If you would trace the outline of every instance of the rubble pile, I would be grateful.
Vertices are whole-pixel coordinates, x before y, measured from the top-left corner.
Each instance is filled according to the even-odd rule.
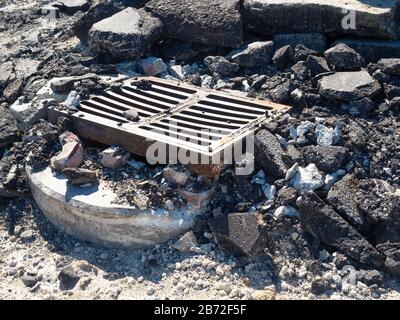
[[[221,263],[227,260],[240,277],[257,274],[257,286],[272,287],[281,294],[305,294],[309,297],[348,297],[377,298],[399,292],[400,269],[400,76],[399,7],[397,1],[388,1],[384,8],[353,0],[333,5],[329,1],[221,0],[194,1],[186,0],[113,1],[109,0],[31,1],[15,11],[13,1],[6,1],[0,12],[0,209],[0,224],[5,221],[7,233],[24,243],[35,242],[35,236],[17,229],[18,215],[30,208],[30,212],[38,211],[31,197],[25,171],[26,165],[37,172],[49,166],[56,177],[65,177],[70,185],[85,189],[103,183],[117,194],[115,204],[135,206],[139,211],[164,209],[168,213],[186,206],[206,210],[188,233],[166,245],[175,254],[190,255],[194,262],[202,254],[208,259],[221,255]],[[47,119],[49,107],[75,114],[81,101],[110,88],[118,90],[123,80],[142,76],[152,76],[205,88],[221,90],[292,106],[292,110],[262,124],[255,134],[254,154],[244,154],[241,160],[227,167],[220,175],[210,179],[193,173],[188,167],[178,164],[152,166],[117,145],[101,146],[77,136],[69,118]],[[81,278],[98,274],[87,266],[60,263],[58,278],[63,292],[83,285]],[[343,29],[343,9],[355,9],[358,25],[356,29]],[[40,276],[23,273],[10,276],[21,279],[27,288],[40,287]],[[251,175],[237,175],[235,168],[249,161],[254,161],[255,169]],[[204,270],[213,269],[219,280],[234,278],[229,272],[206,265]],[[232,298],[245,297],[226,284],[219,289]],[[141,117],[134,111],[122,115],[133,123]],[[157,264],[157,257],[150,253],[145,263]],[[346,283],[348,269],[353,273],[354,283]],[[142,81],[137,88],[144,90],[152,83]],[[207,288],[196,279],[192,287]],[[48,18],[47,12],[57,12],[56,17]],[[54,237],[66,237],[59,230]],[[255,295],[265,297],[267,291]],[[59,246],[63,241],[53,240]]]

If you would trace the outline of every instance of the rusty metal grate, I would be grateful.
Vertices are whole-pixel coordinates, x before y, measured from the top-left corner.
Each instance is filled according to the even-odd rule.
[[[86,101],[82,101],[77,112],[71,115],[53,108],[49,110],[49,119],[54,122],[60,116],[69,116],[77,133],[86,138],[105,144],[111,145],[118,144],[124,147],[129,151],[141,156],[146,156],[146,149],[156,141],[181,149],[193,152],[212,158],[221,153],[224,149],[241,140],[251,133],[273,112],[284,112],[289,110],[288,106],[276,104],[268,101],[240,97],[214,90],[208,90],[161,79],[149,77],[140,78],[149,80],[153,86],[147,90],[139,89],[134,81],[127,81],[120,89],[107,90],[101,95],[92,97]],[[131,109],[137,110],[140,118],[137,122],[128,121],[123,113]],[[206,166],[205,171],[210,170]]]

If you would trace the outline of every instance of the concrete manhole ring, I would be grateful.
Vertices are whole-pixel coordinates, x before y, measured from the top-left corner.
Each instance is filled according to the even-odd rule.
[[[102,183],[97,186],[86,188],[75,187],[67,184],[67,179],[62,176],[54,176],[50,168],[35,172],[27,165],[26,172],[34,200],[47,218],[54,224],[69,234],[83,240],[110,247],[137,248],[152,246],[169,240],[178,236],[193,227],[195,217],[203,213],[201,209],[182,208],[173,212],[169,212],[163,209],[142,211],[134,207],[112,204],[116,195]]]

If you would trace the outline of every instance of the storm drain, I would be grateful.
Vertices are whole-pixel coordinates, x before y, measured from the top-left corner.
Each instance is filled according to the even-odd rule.
[[[109,145],[120,145],[135,154],[145,157],[152,162],[156,160],[162,164],[181,162],[179,156],[183,154],[190,155],[191,162],[196,158],[198,162],[184,164],[193,164],[201,174],[212,175],[216,158],[223,162],[222,156],[227,149],[244,141],[246,137],[252,134],[257,127],[275,112],[288,112],[289,106],[275,104],[268,101],[239,97],[218,91],[194,87],[156,78],[146,77],[139,80],[126,81],[120,88],[107,90],[102,94],[81,102],[77,113],[71,114],[53,108],[49,110],[49,119],[54,122],[60,116],[68,116],[72,121],[75,131],[80,135],[85,138]],[[139,121],[128,121],[125,113],[135,109],[139,116]],[[140,84],[145,79],[152,84],[143,89]]]

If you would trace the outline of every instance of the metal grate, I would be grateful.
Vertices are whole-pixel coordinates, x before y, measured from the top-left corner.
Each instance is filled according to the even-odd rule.
[[[108,145],[118,144],[124,147],[129,151],[141,156],[146,156],[147,148],[156,141],[201,155],[213,158],[229,146],[243,139],[250,134],[273,112],[286,112],[290,107],[266,101],[240,97],[214,90],[207,90],[156,78],[146,77],[139,79],[151,81],[152,86],[146,90],[140,89],[137,85],[137,81],[128,81],[120,88],[112,90],[107,90],[101,95],[92,97],[86,101],[82,101],[76,113],[69,115],[78,134],[86,138]],[[137,110],[140,118],[138,122],[132,122],[126,119],[124,112],[132,109]],[[60,116],[67,116],[66,112],[51,108],[49,112],[50,121],[55,121]],[[202,172],[210,172],[207,165]]]

